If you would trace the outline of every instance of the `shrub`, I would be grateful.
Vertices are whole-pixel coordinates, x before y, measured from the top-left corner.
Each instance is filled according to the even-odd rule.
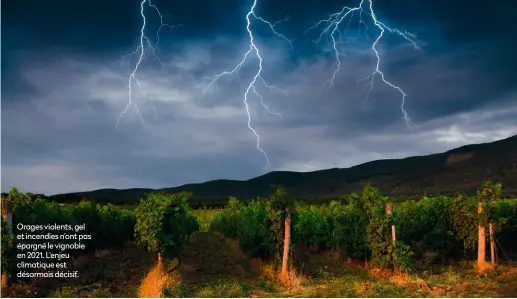
[[[53,230],[45,229],[43,225],[54,224],[85,225],[86,230],[82,234],[91,234],[91,240],[81,240],[80,242],[86,245],[84,250],[73,250],[69,252],[72,257],[111,246],[120,245],[127,241],[132,239],[135,221],[132,211],[118,209],[110,205],[104,206],[90,202],[84,201],[75,206],[62,206],[56,203],[20,192],[13,187],[6,200],[11,200],[13,216],[13,235],[7,235],[7,229],[2,229],[2,269],[7,269],[8,275],[12,275],[15,269],[11,266],[16,259],[16,247],[17,243],[36,242],[32,240],[19,240],[15,237],[22,232],[18,230],[17,224],[22,223],[26,225],[40,225],[44,228],[35,232],[35,234],[60,233]],[[78,240],[42,240],[38,242],[59,243],[69,243],[78,242]],[[31,262],[36,262],[40,259],[30,259]]]
[[[171,259],[179,255],[183,245],[187,242],[188,238],[191,234],[199,229],[199,225],[195,217],[190,212],[187,201],[191,194],[186,193],[172,194],[162,193],[150,193],[146,199],[142,199],[135,211],[136,222],[135,227],[135,240],[156,256],[161,255],[165,259]]]

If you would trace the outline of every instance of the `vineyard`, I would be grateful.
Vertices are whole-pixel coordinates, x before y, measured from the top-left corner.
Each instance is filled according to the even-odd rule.
[[[481,251],[484,264],[487,251],[488,261],[503,267],[512,267],[517,249],[517,199],[500,199],[501,185],[486,182],[475,196],[427,196],[420,199],[394,202],[372,186],[366,184],[359,194],[354,193],[342,199],[316,205],[310,205],[292,198],[282,187],[277,187],[272,196],[245,202],[230,197],[224,209],[198,211],[190,210],[188,202],[190,194],[151,193],[134,209],[124,209],[110,204],[102,205],[87,201],[74,205],[62,205],[12,190],[7,199],[12,205],[12,228],[3,220],[2,227],[2,272],[6,275],[9,285],[30,284],[30,279],[21,279],[15,276],[17,245],[26,241],[15,238],[19,234],[18,223],[34,227],[50,223],[65,224],[84,224],[92,240],[85,240],[86,251],[74,251],[71,262],[81,255],[94,255],[100,251],[117,250],[122,253],[139,252],[138,260],[145,256],[167,274],[184,276],[187,282],[194,261],[207,259],[206,264],[223,264],[232,269],[236,263],[246,264],[252,259],[268,265],[275,274],[287,270],[293,272],[306,267],[299,263],[301,255],[308,265],[328,254],[336,255],[339,261],[406,275],[417,275],[443,265],[456,265],[463,261],[479,262]],[[163,286],[162,294],[191,296],[188,290],[197,289],[197,285],[184,285],[178,281]],[[229,279],[243,278],[253,285],[257,279],[246,271],[239,268]],[[208,265],[199,265],[191,281],[207,276],[210,282],[215,271],[202,272]],[[249,290],[238,283],[221,287],[237,288],[236,296],[248,295]],[[223,249],[229,242],[235,242],[238,248]],[[264,289],[270,282],[259,282],[260,288]],[[491,245],[484,250],[478,248],[485,244]],[[49,291],[49,297],[61,294]],[[11,296],[20,296],[14,291],[10,291]],[[65,286],[54,286],[62,291]],[[363,296],[355,291],[354,296]]]
[[[367,185],[361,195],[351,194],[345,202],[334,201],[327,204],[317,206],[294,203],[291,227],[293,231],[292,241],[294,245],[304,245],[316,250],[338,250],[343,257],[358,259],[369,259],[377,266],[385,268],[397,263],[404,270],[410,271],[415,262],[424,262],[426,253],[435,252],[435,260],[427,260],[428,263],[453,261],[462,258],[472,258],[478,243],[478,227],[480,223],[486,227],[491,222],[495,227],[494,240],[503,248],[514,251],[517,247],[517,200],[502,200],[497,197],[501,187],[488,182],[478,196],[470,197],[425,197],[417,201],[411,200],[394,205],[394,213],[390,215],[385,212],[385,207],[390,201],[388,197],[383,197],[377,189]],[[216,215],[211,224],[210,228],[238,240],[243,250],[259,257],[278,259],[283,239],[282,219],[278,220],[278,210],[272,209],[271,201],[264,199],[258,199],[245,204],[232,197],[226,210]],[[396,243],[392,242],[392,224],[396,229]],[[481,201],[484,213],[478,213],[477,206]],[[486,189],[494,192],[486,193]]]

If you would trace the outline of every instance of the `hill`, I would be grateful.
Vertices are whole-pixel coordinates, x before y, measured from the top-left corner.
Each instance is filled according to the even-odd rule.
[[[230,180],[217,180],[196,184],[190,184],[164,189],[169,192],[187,191],[193,193],[192,202],[203,203],[224,203],[230,195],[244,199],[268,195],[271,191],[270,185],[282,185],[298,198],[310,200],[322,200],[339,197],[359,190],[364,183],[370,182],[385,194],[390,196],[411,197],[427,194],[436,195],[449,195],[457,193],[473,194],[484,181],[489,179],[503,184],[503,197],[517,197],[517,135],[509,138],[489,143],[468,145],[442,153],[398,159],[378,160],[347,168],[337,168],[303,173],[299,172],[277,171],[244,181]],[[85,197],[100,202],[109,202],[117,204],[134,204],[147,193],[159,190],[147,189],[103,189],[87,192],[62,194],[51,196],[52,199],[61,202],[73,202]]]

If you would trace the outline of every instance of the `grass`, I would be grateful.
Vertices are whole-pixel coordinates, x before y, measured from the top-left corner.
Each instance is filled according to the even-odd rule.
[[[294,287],[287,287],[275,280],[258,280],[246,283],[242,280],[225,280],[199,284],[189,287],[180,283],[173,284],[165,288],[163,295],[169,297],[203,297],[207,298],[222,297],[333,297],[353,297],[362,298],[381,297],[385,298],[444,297],[515,297],[517,293],[514,285],[517,281],[517,267],[504,267],[491,274],[493,277],[486,277],[473,274],[466,269],[451,272],[447,271],[441,274],[429,275],[413,275],[385,273],[377,274],[370,269],[357,268],[342,276],[322,279],[303,277],[301,285]],[[509,276],[503,279],[504,273],[509,270],[516,272],[513,276]]]
[[[188,297],[211,298],[220,298],[225,297],[229,298],[248,297],[251,295],[249,286],[245,283],[241,283],[237,281],[229,280],[223,280],[201,284],[190,290],[180,284],[172,284],[163,289],[163,297]]]
[[[239,250],[238,243],[219,234],[211,232],[200,232],[193,236],[191,242],[184,247],[184,263],[175,276],[174,282],[164,287],[162,294],[169,297],[380,297],[517,297],[517,265],[501,265],[493,271],[482,275],[476,273],[472,267],[472,263],[459,263],[454,267],[447,266],[435,267],[432,273],[424,272],[410,274],[398,274],[365,266],[357,263],[345,261],[335,252],[314,253],[302,248],[295,248],[293,266],[295,270],[297,283],[288,285],[281,282],[270,264],[256,259],[252,259]]]
[[[517,265],[502,265],[493,272],[481,275],[472,270],[472,262],[458,263],[456,267],[438,266],[432,271],[409,274],[398,274],[365,266],[357,263],[344,261],[336,252],[313,253],[303,248],[295,248],[293,267],[295,268],[297,284],[286,285],[279,280],[271,264],[255,259],[251,259],[239,250],[238,243],[214,232],[200,232],[193,236],[190,243],[185,246],[183,257],[184,264],[175,275],[173,282],[163,287],[162,296],[175,297],[385,297],[517,297]]]
[[[293,266],[296,270],[296,278],[299,283],[292,285],[283,284],[275,274],[271,265],[262,261],[249,258],[240,251],[236,243],[212,232],[201,232],[194,235],[190,243],[186,245],[180,269],[168,277],[157,270],[157,266],[152,266],[153,260],[145,251],[135,248],[131,245],[123,251],[91,260],[88,266],[81,269],[81,277],[72,283],[34,284],[11,285],[2,290],[2,297],[55,297],[59,298],[90,297],[134,297],[138,296],[151,297],[155,296],[170,297],[202,297],[206,298],[229,297],[355,297],[363,298],[374,297],[394,298],[409,297],[517,297],[517,265],[502,265],[489,273],[477,274],[467,262],[464,266],[450,267],[443,266],[433,273],[423,272],[408,274],[395,274],[389,271],[366,267],[361,264],[342,261],[338,255],[331,253],[311,253],[294,255]],[[303,248],[295,248],[299,253]],[[313,257],[306,259],[309,254]]]
[[[80,278],[74,281],[60,281],[21,283],[2,288],[2,297],[138,297],[203,297],[207,298],[226,297],[355,297],[363,298],[372,297],[396,298],[401,297],[517,297],[517,264],[509,265],[502,265],[490,272],[479,274],[474,271],[471,263],[459,263],[453,267],[447,266],[435,267],[432,272],[419,272],[411,274],[395,274],[390,271],[375,269],[354,261],[344,261],[336,252],[326,252],[314,253],[300,247],[294,248],[293,265],[296,275],[296,284],[283,284],[276,274],[271,264],[249,257],[241,252],[237,243],[213,232],[199,232],[192,236],[191,241],[185,245],[180,269],[172,274],[164,274],[149,254],[129,243],[123,250],[91,257],[88,263],[80,269]],[[214,211],[194,211],[198,216],[209,220]]]

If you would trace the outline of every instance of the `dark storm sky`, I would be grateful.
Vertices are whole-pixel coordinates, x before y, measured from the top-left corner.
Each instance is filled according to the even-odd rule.
[[[102,188],[163,187],[222,178],[245,179],[264,173],[265,158],[255,147],[255,137],[248,127],[242,93],[257,71],[257,60],[252,55],[240,71],[240,80],[223,78],[202,96],[210,78],[225,70],[233,69],[249,48],[245,17],[253,1],[227,0],[153,1],[168,23],[183,26],[172,29],[162,28],[156,54],[162,63],[147,54],[136,75],[149,100],[135,92],[133,98],[150,130],[146,129],[132,110],[123,117],[116,131],[117,119],[128,103],[128,79],[139,56],[121,60],[123,55],[133,52],[138,45],[142,21],[139,1],[117,0],[92,1],[13,0],[2,3],[2,192],[15,186],[25,191],[51,194]],[[343,5],[356,6],[360,1],[313,0],[309,1],[275,0],[258,0],[255,14],[272,22],[290,17],[274,28],[292,40],[293,49],[257,20],[252,23],[256,43],[264,59],[263,77],[271,84],[283,89],[285,94],[271,92],[258,84],[265,103],[284,118],[267,114],[256,95],[249,98],[252,125],[260,135],[261,146],[268,154],[273,170],[307,171],[335,167],[346,167],[372,160],[434,153],[470,143],[486,142],[515,135],[517,131],[517,1],[505,0],[490,4],[486,1],[383,0],[374,2],[376,17],[388,26],[413,33],[422,51],[416,50],[399,36],[386,33],[378,47],[382,60],[381,67],[389,81],[401,87],[407,94],[405,107],[415,125],[408,129],[402,118],[400,94],[385,85],[377,78],[367,102],[365,82],[356,83],[375,69],[375,56],[370,46],[379,32],[367,16],[368,34],[355,18],[344,33],[342,63],[332,88],[321,88],[337,66],[329,36],[317,44],[311,43],[322,30],[303,33],[317,21],[341,10]],[[160,19],[156,12],[146,5],[147,35],[154,43]]]

